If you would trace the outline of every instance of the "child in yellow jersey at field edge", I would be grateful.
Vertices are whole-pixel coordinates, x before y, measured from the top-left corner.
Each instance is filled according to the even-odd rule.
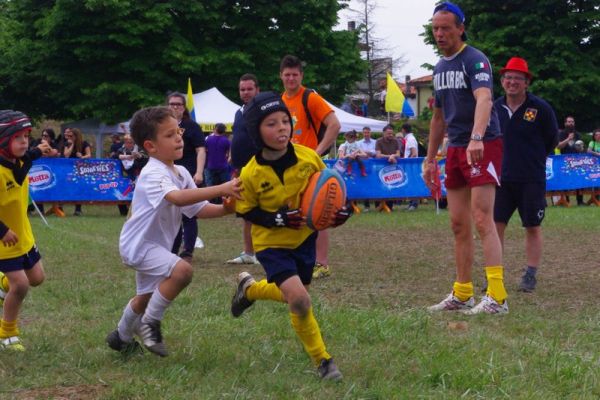
[[[32,126],[30,119],[20,111],[0,110],[0,238],[2,243],[0,247],[0,306],[3,302],[0,324],[0,351],[5,349],[21,351],[26,350],[21,342],[17,321],[19,311],[30,286],[39,286],[44,281],[44,272],[40,255],[35,244],[31,226],[27,216],[29,197],[28,173],[34,159],[41,157],[42,153],[50,151],[50,146],[44,142],[35,149],[28,151],[29,137]]]
[[[307,227],[305,219],[298,208],[300,204],[300,195],[305,189],[312,174],[326,167],[315,151],[307,147],[289,143],[292,130],[290,113],[278,94],[271,92],[256,95],[247,106],[243,114],[249,134],[254,140],[259,151],[241,171],[242,199],[237,201],[236,208],[237,215],[252,223],[252,238],[258,260],[264,268],[267,278],[257,282],[248,272],[239,273],[238,287],[232,300],[231,311],[234,317],[238,317],[257,300],[270,300],[288,304],[292,326],[315,365],[321,379],[338,380],[343,377],[325,347],[318,324],[313,314],[310,297],[307,290],[312,278],[316,254],[316,232]],[[343,224],[351,214],[345,206],[336,213],[335,226]]]

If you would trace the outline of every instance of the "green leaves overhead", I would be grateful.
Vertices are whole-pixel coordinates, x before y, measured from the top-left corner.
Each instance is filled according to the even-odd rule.
[[[280,1],[234,1],[230,0],[196,1],[59,0],[55,1],[33,0],[0,0],[0,52],[0,106],[24,110],[32,115],[68,119],[96,117],[110,123],[129,117],[139,107],[163,103],[167,91],[185,90],[188,76],[192,78],[194,90],[199,91],[215,86],[234,100],[238,98],[237,85],[239,77],[246,72],[256,73],[263,89],[282,90],[279,78],[279,61],[284,54],[294,54],[306,61],[305,84],[317,89],[332,101],[338,100],[359,80],[364,69],[357,47],[354,33],[331,30],[337,22],[337,12],[341,6],[336,0]]]
[[[600,88],[600,0],[541,0],[537,1],[511,0],[501,2],[470,0],[455,0],[466,14],[466,25],[469,38],[468,43],[482,50],[489,58],[497,73],[512,56],[519,56],[525,58],[534,77],[531,87],[532,92],[544,98],[553,105],[561,126],[565,115],[574,115],[579,128],[588,131],[600,125],[600,97],[597,93]],[[429,31],[426,36],[426,42],[433,43],[433,38]],[[497,79],[497,95],[501,95],[501,88]]]

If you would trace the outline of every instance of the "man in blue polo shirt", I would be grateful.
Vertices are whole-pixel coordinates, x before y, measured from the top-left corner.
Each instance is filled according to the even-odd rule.
[[[492,69],[488,59],[482,52],[466,44],[465,17],[459,6],[449,2],[442,2],[435,7],[432,22],[433,35],[439,49],[443,56],[435,67],[433,76],[435,103],[430,128],[429,145],[423,172],[424,181],[431,189],[435,189],[436,153],[443,139],[446,126],[449,143],[445,169],[448,206],[455,245],[456,279],[451,293],[438,304],[429,307],[429,311],[445,311],[460,310],[468,314],[506,314],[508,310],[503,278],[502,247],[493,221],[493,210],[496,187],[499,183],[502,155],[502,141],[497,116],[493,107],[492,90],[493,84]],[[488,282],[486,294],[475,307],[472,277],[472,268],[474,253],[473,224],[476,228],[482,243],[486,275]]]
[[[519,291],[532,292],[536,285],[536,274],[542,255],[542,238],[541,223],[544,218],[546,203],[545,195],[546,185],[546,159],[553,151],[558,142],[558,126],[554,111],[546,101],[526,91],[532,78],[524,58],[514,57],[500,70],[502,86],[506,94],[495,101],[494,106],[498,114],[503,137],[504,148],[501,179],[502,185],[496,192],[494,215],[497,230],[501,241],[503,242],[505,228],[513,213],[517,208],[526,232],[525,241],[525,248],[527,263],[526,269],[519,286]]]

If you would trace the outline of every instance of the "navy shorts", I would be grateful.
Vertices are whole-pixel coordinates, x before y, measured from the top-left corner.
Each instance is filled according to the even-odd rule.
[[[20,270],[28,270],[32,268],[35,264],[41,260],[41,256],[35,244],[30,251],[26,254],[22,256],[8,259],[0,260],[0,271],[5,272],[10,272]]]
[[[303,284],[307,285],[311,283],[313,271],[316,259],[316,242],[317,232],[313,232],[299,247],[293,249],[283,248],[268,248],[256,253],[256,257],[265,270],[267,277],[267,281],[276,283],[278,286],[291,276],[298,275]]]
[[[497,188],[495,200],[494,215],[495,222],[503,223],[507,224],[515,210],[518,209],[523,227],[533,227],[540,226],[545,215],[545,209],[547,205],[545,196],[546,194],[546,183],[537,183],[502,182],[501,186]]]

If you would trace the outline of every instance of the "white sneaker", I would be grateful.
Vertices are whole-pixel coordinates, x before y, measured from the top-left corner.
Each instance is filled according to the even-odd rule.
[[[196,248],[203,249],[205,246],[203,240],[198,236],[196,239],[194,247]]]
[[[237,257],[226,261],[227,264],[260,264],[255,255],[249,255],[244,252],[243,252]]]
[[[502,304],[500,304],[490,296],[485,295],[479,303],[474,307],[468,310],[464,310],[463,313],[469,315],[473,315],[482,313],[491,314],[496,314],[501,315],[506,314],[509,312],[507,303],[506,299]]]
[[[451,292],[446,298],[439,303],[435,305],[428,307],[428,311],[445,311],[466,310],[471,309],[475,304],[473,296],[466,301],[461,301]]]

